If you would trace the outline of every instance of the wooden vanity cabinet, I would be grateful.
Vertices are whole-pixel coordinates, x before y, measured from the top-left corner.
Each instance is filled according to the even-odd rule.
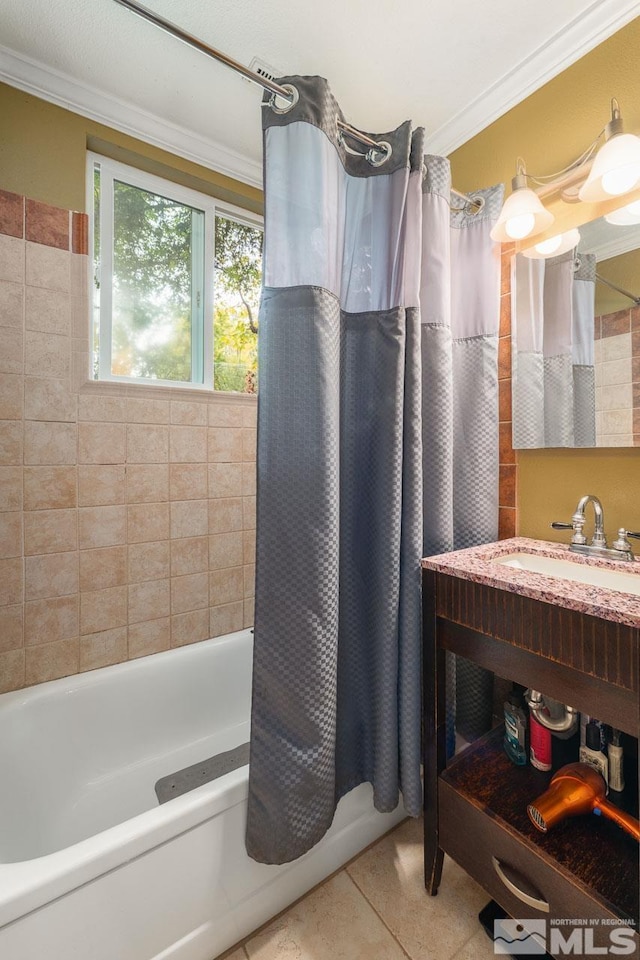
[[[528,766],[515,767],[502,749],[503,727],[498,727],[457,755],[447,766],[446,749],[445,656],[447,651],[466,658],[499,675],[533,688],[589,714],[637,738],[639,733],[638,690],[638,657],[640,630],[472,581],[426,569],[423,573],[424,661],[425,881],[428,892],[437,893],[445,851],[459,863],[512,918],[564,919],[638,919],[638,843],[611,822],[594,816],[570,818],[543,835],[530,824],[525,807],[545,790],[551,776]],[[622,800],[637,814],[636,768]]]

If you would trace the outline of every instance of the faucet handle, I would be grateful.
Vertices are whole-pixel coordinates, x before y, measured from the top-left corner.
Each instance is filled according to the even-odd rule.
[[[571,540],[572,544],[582,545],[586,544],[586,538],[582,532],[584,524],[584,518],[577,514],[574,514],[571,523],[555,521],[551,523],[552,529],[573,530],[573,534]]]
[[[629,537],[640,539],[640,532],[634,532],[627,530],[626,531],[626,536]]]
[[[554,529],[564,530],[565,529],[569,530],[573,529],[573,524],[564,522],[555,521],[551,523],[551,527]]]
[[[629,531],[624,528],[620,528],[618,531],[618,537],[612,545],[613,549],[616,550],[631,553],[631,545],[626,537],[630,537],[640,539],[640,533]]]

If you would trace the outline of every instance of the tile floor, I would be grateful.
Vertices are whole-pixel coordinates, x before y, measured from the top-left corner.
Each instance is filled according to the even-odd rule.
[[[224,960],[408,960],[494,960],[493,946],[478,922],[478,913],[490,897],[450,859],[446,858],[440,891],[436,897],[427,896],[423,883],[422,821],[407,820],[232,951],[223,955]]]

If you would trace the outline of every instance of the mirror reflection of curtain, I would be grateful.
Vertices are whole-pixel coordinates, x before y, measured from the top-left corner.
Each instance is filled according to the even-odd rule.
[[[513,442],[515,448],[570,447],[589,447],[595,445],[595,384],[594,351],[595,257],[570,251],[556,258],[536,260],[519,255],[514,258],[512,276],[513,303],[512,307],[514,360],[513,381]]]

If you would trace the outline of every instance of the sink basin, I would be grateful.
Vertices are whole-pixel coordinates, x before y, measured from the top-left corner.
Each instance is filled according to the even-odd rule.
[[[519,552],[492,559],[492,562],[512,568],[534,572],[550,577],[593,585],[634,595],[640,597],[640,574],[630,573],[584,564],[576,563],[566,559],[559,559],[531,553]]]

